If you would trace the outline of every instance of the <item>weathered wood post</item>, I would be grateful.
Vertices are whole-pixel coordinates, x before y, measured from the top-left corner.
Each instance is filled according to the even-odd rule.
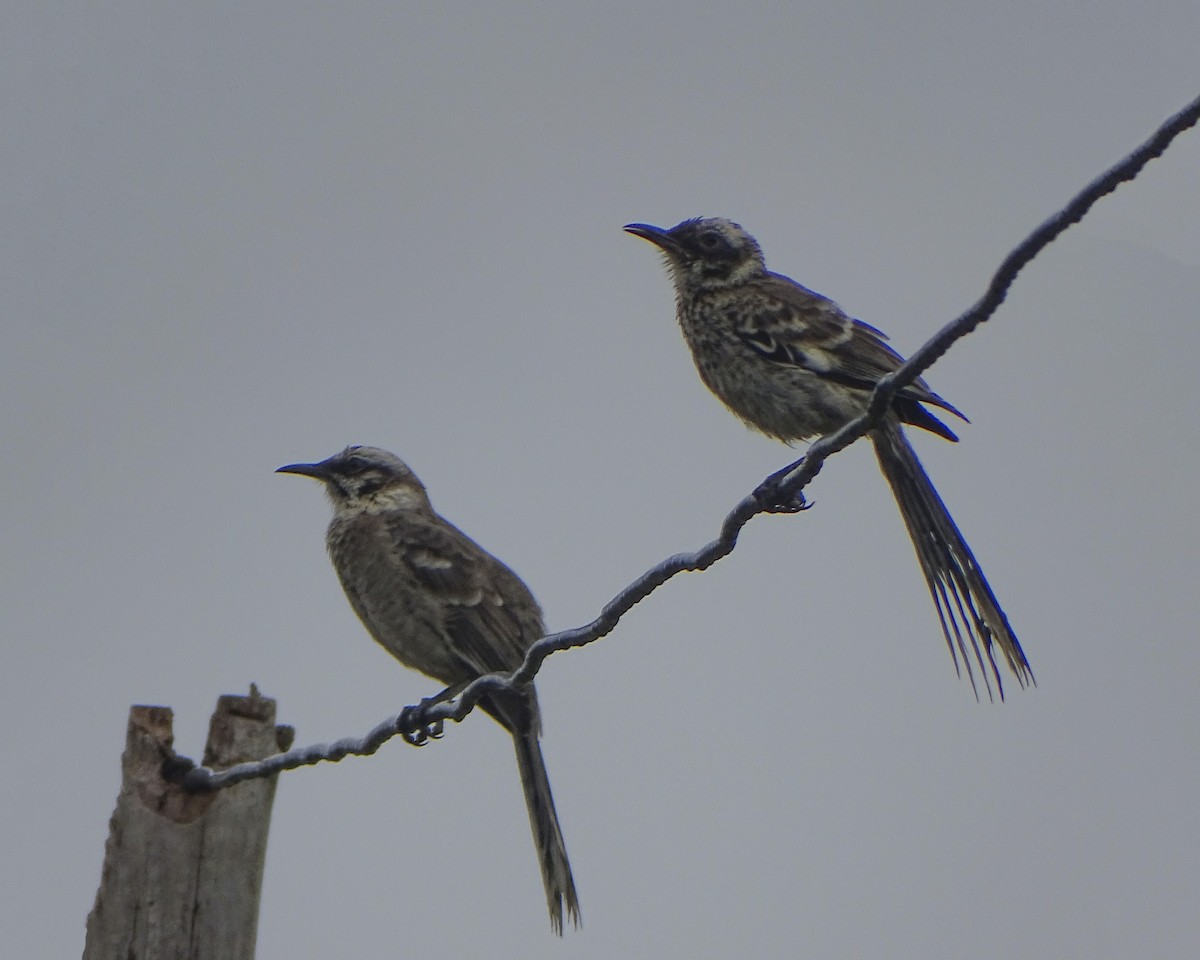
[[[166,707],[134,706],[130,711],[122,768],[122,783],[110,824],[100,887],[88,921],[83,960],[253,960],[258,910],[275,777],[252,780],[216,792],[190,793],[162,778],[163,761],[173,757],[172,710]],[[222,696],[212,717],[203,763],[216,769],[245,761],[261,759],[291,746],[292,728],[275,726],[275,701],[264,697],[252,686],[249,696]]]

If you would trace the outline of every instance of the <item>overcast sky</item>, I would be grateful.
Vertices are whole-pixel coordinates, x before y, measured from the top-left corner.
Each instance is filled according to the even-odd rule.
[[[649,564],[710,540],[725,512],[794,451],[744,430],[700,385],[673,319],[673,295],[655,252],[620,226],[708,215],[737,219],[762,242],[770,266],[833,298],[908,352],[977,299],[1009,248],[1200,91],[1196,2],[844,4],[292,3],[17,5],[0,33],[3,146],[0,552],[0,717],[4,727],[0,923],[10,957],[77,956],[98,881],[130,703],[171,705],[180,752],[198,757],[215,697],[259,683],[304,744],[358,733],[438,688],[377,649],[354,618],[323,552],[328,509],[317,484],[271,471],[363,442],[395,450],[424,478],[437,508],[525,577],[554,629],[580,625]],[[1200,356],[1200,134],[1190,133],[1034,262],[995,318],[936,365],[928,381],[972,418],[957,446],[926,435],[914,441],[1021,637],[1040,686],[990,706],[956,678],[897,510],[865,445],[836,456],[809,491],[817,507],[801,516],[756,518],[729,559],[656,592],[600,644],[552,657],[540,676],[546,755],[586,923],[560,943],[551,936],[510,744],[501,728],[479,713],[421,752],[395,742],[373,757],[290,772],[279,780],[262,901],[258,957],[1033,957],[1183,957],[1200,941],[1200,593],[1196,371]]]

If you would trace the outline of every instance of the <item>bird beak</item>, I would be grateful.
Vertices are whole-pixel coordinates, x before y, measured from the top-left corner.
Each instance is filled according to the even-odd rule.
[[[326,460],[318,463],[295,463],[282,466],[274,472],[279,473],[287,473],[311,477],[323,481],[328,479],[331,475],[330,462]]]
[[[680,253],[680,247],[674,238],[663,228],[648,224],[634,223],[625,225],[624,231],[653,243],[668,254],[676,254]]]

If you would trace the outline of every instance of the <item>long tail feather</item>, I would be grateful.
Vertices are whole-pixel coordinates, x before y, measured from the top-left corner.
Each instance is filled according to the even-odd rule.
[[[997,646],[1021,687],[1035,683],[1033,673],[1018,640],[983,573],[897,421],[889,421],[871,434],[880,467],[891,487],[906,526],[941,623],[942,630],[957,671],[961,660],[978,698],[979,694],[969,649],[979,667],[988,696],[992,698],[991,678],[1002,701],[1005,693],[994,653]]]
[[[581,924],[580,909],[564,842],[557,816],[547,773],[537,733],[514,733],[514,741],[519,769],[552,925],[555,932],[561,935],[563,928],[563,910],[576,928]]]

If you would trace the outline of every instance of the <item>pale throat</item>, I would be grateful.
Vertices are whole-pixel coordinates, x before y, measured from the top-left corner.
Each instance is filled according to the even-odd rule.
[[[334,503],[340,509],[358,513],[379,514],[400,511],[409,511],[428,507],[428,498],[422,489],[407,484],[399,484],[382,488],[364,496],[357,496]]]
[[[703,273],[703,264],[695,264],[687,270],[677,266],[672,272],[676,287],[679,292],[696,290],[713,291],[739,286],[763,276],[766,272],[765,265],[760,259],[753,257],[746,257],[732,266],[727,273],[717,276]]]

